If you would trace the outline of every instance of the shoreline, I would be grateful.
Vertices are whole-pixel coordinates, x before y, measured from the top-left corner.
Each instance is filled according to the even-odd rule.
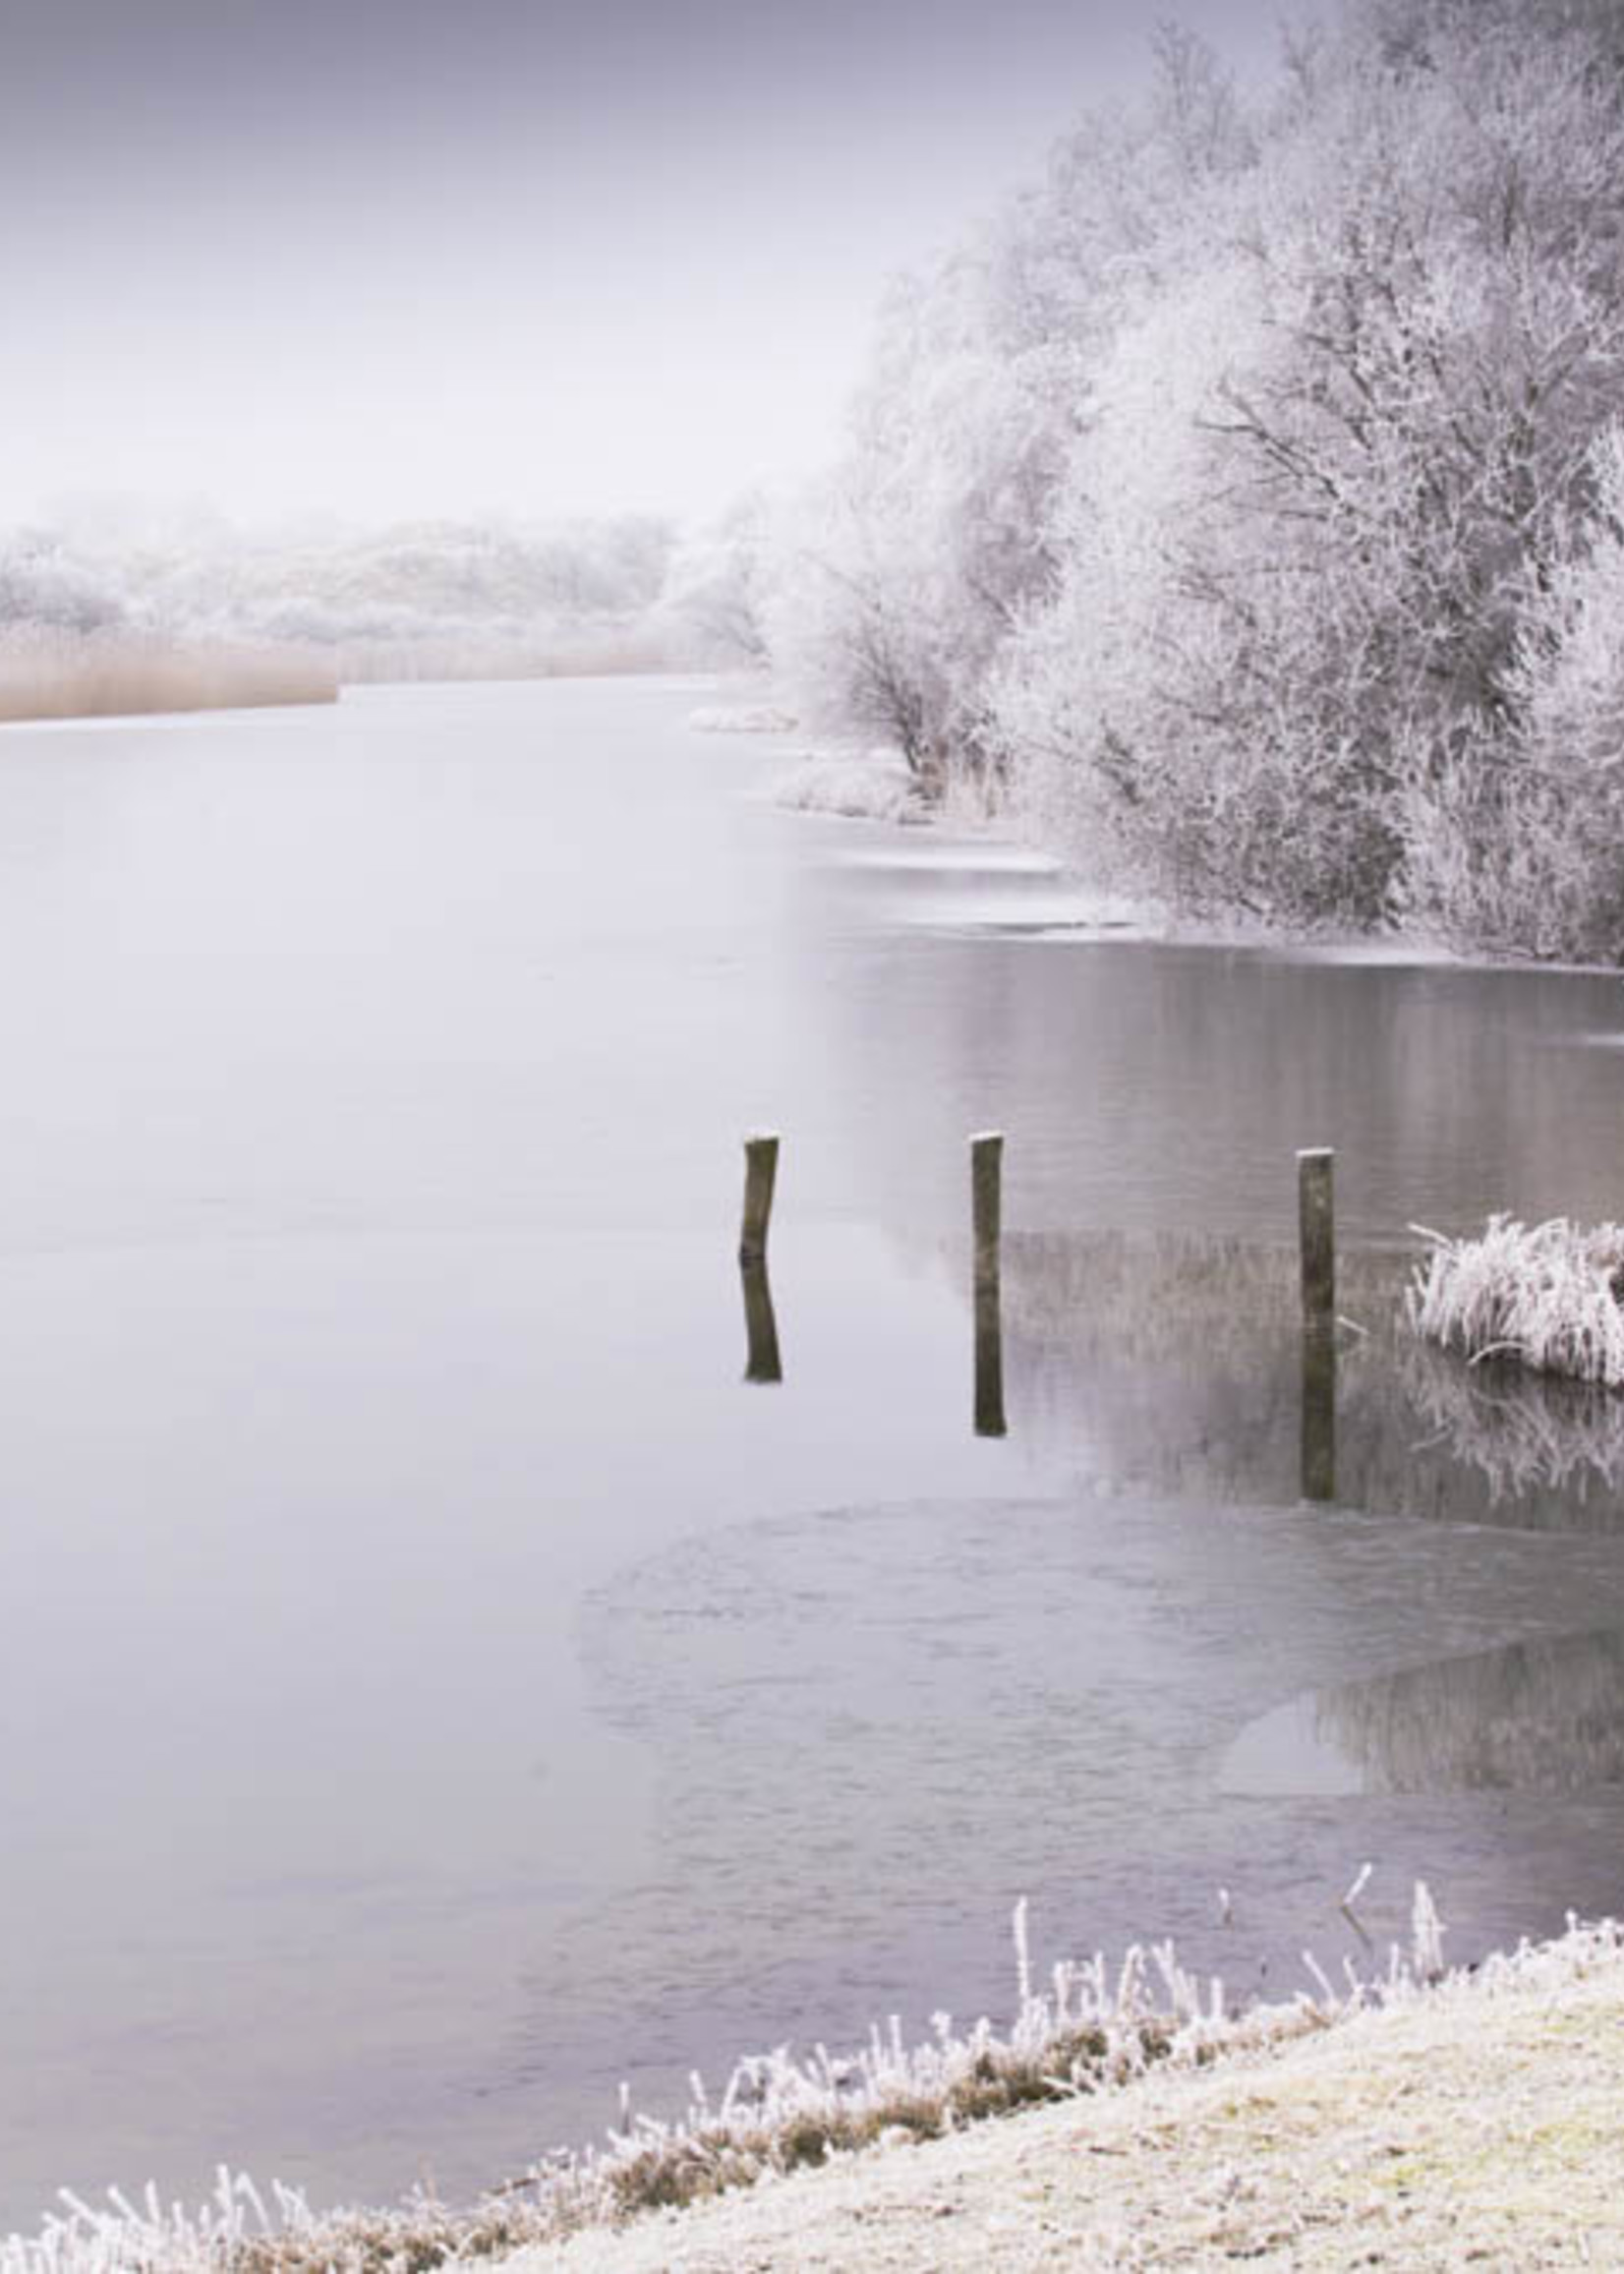
[[[1453,1975],[1393,2005],[1352,2012],[1274,2045],[1221,2055],[1208,2066],[1155,2069],[1119,2089],[1001,2119],[930,2142],[882,2149],[613,2230],[597,2229],[507,2257],[508,2274],[757,2274],[862,2267],[895,2274],[1216,2266],[1242,2261],[1295,2269],[1587,2266],[1624,2261],[1624,1940],[1605,1923]]]
[[[1618,979],[1624,966],[1456,945],[1439,936],[1394,929],[1363,931],[1295,927],[1244,912],[1186,915],[1131,890],[1088,881],[1012,810],[978,815],[950,797],[944,805],[922,801],[895,754],[814,741],[782,756],[790,763],[763,791],[763,801],[809,821],[864,825],[959,846],[980,844],[1027,853],[1060,890],[1075,896],[1076,915],[1055,914],[1020,930],[1035,941],[1050,945],[1147,944],[1327,964]],[[739,727],[740,735],[769,729]]]
[[[1169,2002],[1154,2010],[1140,1993],[1153,1968],[1139,1952],[1109,1981],[1099,1960],[1075,1976],[1100,1988],[1119,2024],[1067,2084],[1045,2074],[1066,1997],[1030,1998],[1006,2041],[971,2032],[1003,2058],[1025,2042],[1024,2090],[962,2120],[894,2088],[932,2049],[904,2057],[876,2038],[855,2087],[846,2062],[835,2097],[861,2108],[876,2071],[889,2072],[893,2092],[863,2145],[809,2149],[791,2097],[732,2122],[745,2152],[731,2153],[723,2134],[636,2122],[609,2149],[556,2162],[460,2211],[431,2199],[315,2213],[294,2193],[222,2174],[214,2202],[198,2211],[113,2195],[102,2208],[77,2201],[36,2235],[0,2238],[0,2274],[372,2274],[472,2262],[517,2274],[839,2274],[857,2265],[891,2274],[1221,2266],[1241,2258],[1290,2268],[1508,2266],[1520,2269],[1624,2263],[1624,1926],[1609,1918],[1442,1974],[1430,1899],[1418,1888],[1416,1948],[1379,1981],[1319,1994],[1226,2013],[1160,1950],[1150,1955]]]

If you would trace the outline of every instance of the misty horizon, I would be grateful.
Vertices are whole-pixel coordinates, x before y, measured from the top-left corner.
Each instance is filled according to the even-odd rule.
[[[6,0],[0,6],[0,168],[17,227],[4,256],[8,323],[0,521],[70,515],[109,500],[133,518],[177,506],[255,527],[326,517],[345,525],[452,516],[546,521],[631,511],[705,517],[750,487],[798,483],[831,455],[888,280],[924,263],[1042,164],[1047,144],[1079,114],[1144,81],[1147,24],[1132,11],[1024,0],[1015,9],[900,0],[872,19],[854,7],[745,9],[742,0],[567,10],[548,0],[480,0],[456,12],[357,0],[335,7]],[[1250,0],[1204,0],[1182,15],[1244,70],[1272,54],[1277,13]]]

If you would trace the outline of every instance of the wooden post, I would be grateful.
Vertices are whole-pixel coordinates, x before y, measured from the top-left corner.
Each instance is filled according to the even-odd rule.
[[[765,1258],[741,1259],[740,1267],[747,1335],[746,1382],[757,1384],[779,1384],[783,1378],[775,1313]]]
[[[745,1138],[746,1174],[739,1259],[742,1265],[763,1260],[765,1254],[774,1195],[780,1143],[778,1136],[762,1134]]]
[[[971,1138],[974,1329],[974,1429],[979,1436],[1002,1437],[1008,1433],[1004,1401],[1001,1309],[1001,1193],[1003,1135],[987,1132]]]
[[[998,1289],[1000,1278],[1002,1158],[1004,1139],[1002,1133],[984,1133],[970,1139],[975,1288]]]
[[[1331,1328],[1335,1312],[1335,1239],[1333,1184],[1334,1152],[1328,1148],[1309,1148],[1298,1152],[1302,1300],[1304,1325]]]

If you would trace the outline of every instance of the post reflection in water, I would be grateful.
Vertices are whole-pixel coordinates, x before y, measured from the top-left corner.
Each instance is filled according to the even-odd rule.
[[[1302,1346],[1301,1488],[1305,1501],[1328,1502],[1336,1497],[1336,1357],[1334,1321],[1316,1321],[1303,1327]]]
[[[996,1274],[989,1279],[977,1278],[974,1301],[974,1432],[980,1437],[1002,1437],[1008,1434],[1004,1396],[1004,1367],[1000,1286]]]
[[[979,1436],[1001,1438],[1007,1434],[1004,1392],[1001,1285],[1003,1134],[986,1131],[970,1139],[974,1315],[974,1431]]]
[[[776,1317],[764,1255],[741,1256],[740,1269],[747,1335],[746,1382],[779,1385],[783,1379]]]

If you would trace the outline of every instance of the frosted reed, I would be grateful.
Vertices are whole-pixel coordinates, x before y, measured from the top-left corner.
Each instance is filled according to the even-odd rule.
[[[1407,1294],[1408,1316],[1416,1331],[1476,1363],[1500,1355],[1534,1368],[1611,1387],[1624,1384],[1624,1227],[1608,1222],[1587,1230],[1558,1217],[1531,1229],[1505,1214],[1496,1214],[1479,1239],[1457,1241],[1414,1225],[1432,1248]]]
[[[1312,1990],[1283,2003],[1231,2006],[1220,1979],[1196,1980],[1168,1943],[1132,1948],[1117,1966],[1101,1955],[1055,1964],[1040,1987],[1030,1954],[1024,1901],[1015,1911],[1017,2011],[1004,2031],[983,2018],[962,2030],[939,2012],[924,2042],[909,2047],[897,2017],[844,2057],[818,2046],[801,2058],[784,2047],[738,2063],[719,2100],[694,2076],[687,2112],[672,2124],[632,2114],[627,2093],[602,2146],[549,2159],[461,2211],[422,2193],[393,2208],[316,2213],[298,2193],[276,2186],[267,2196],[222,2168],[212,2200],[199,2208],[112,2191],[99,2207],[71,2194],[38,2235],[0,2243],[0,2274],[381,2274],[495,2255],[653,2208],[680,2205],[869,2148],[940,2136],[970,2121],[1123,2086],[1152,2068],[1201,2068],[1220,2056],[1280,2044],[1376,2007],[1401,2005],[1438,1989],[1477,1996],[1531,1979],[1564,1981],[1617,1953],[1621,1930],[1571,1921],[1561,1941],[1495,1955],[1474,1970],[1444,1974],[1442,1925],[1425,1885],[1416,1886],[1409,1950],[1392,1945],[1384,1964],[1365,1976],[1346,1960],[1340,1986],[1309,1957]],[[1363,1892],[1368,1866],[1345,1899]]]

